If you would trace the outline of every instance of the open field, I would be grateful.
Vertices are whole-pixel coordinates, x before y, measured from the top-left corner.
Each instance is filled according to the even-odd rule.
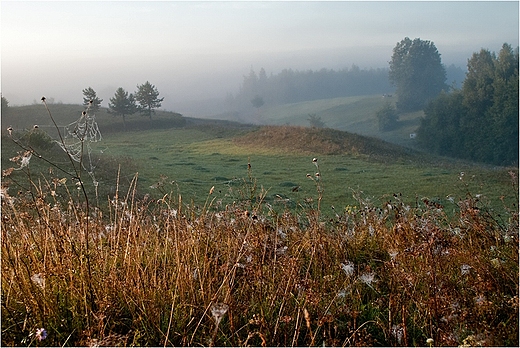
[[[115,192],[117,181],[126,188],[138,172],[137,191],[140,196],[148,194],[157,199],[171,190],[183,195],[185,202],[204,204],[207,192],[214,186],[217,199],[224,204],[238,200],[236,189],[252,174],[264,200],[273,205],[296,207],[316,197],[316,183],[305,176],[316,172],[311,158],[319,157],[324,212],[330,213],[333,205],[337,211],[356,203],[352,193],[361,192],[374,203],[381,204],[395,193],[402,193],[403,200],[411,205],[426,196],[448,207],[468,193],[478,194],[482,201],[497,209],[516,201],[516,192],[510,191],[509,169],[477,165],[454,160],[430,157],[425,154],[383,142],[374,138],[367,138],[336,131],[294,127],[264,128],[214,121],[181,120],[175,114],[158,112],[152,121],[135,115],[128,121],[127,130],[123,132],[121,119],[115,118],[102,110],[96,118],[103,136],[102,141],[92,144],[92,156],[102,201]],[[30,129],[30,125],[37,122],[46,133],[50,123],[43,106],[33,105],[16,110],[18,116],[3,119],[3,124],[9,122],[19,129]],[[51,105],[57,124],[72,122],[82,107],[69,105]],[[14,165],[8,161],[19,149],[7,138],[2,139],[2,168]],[[31,163],[33,174],[48,171],[48,164],[35,158]],[[57,147],[48,153],[54,160],[67,167],[67,159]],[[23,180],[23,173],[16,172],[12,175]],[[315,106],[323,109],[326,104],[322,101]],[[332,109],[337,101],[332,100]],[[248,172],[248,162],[252,168]]]
[[[98,122],[104,138],[91,145],[97,194],[91,177],[82,169],[79,182],[68,157],[40,128],[33,129],[29,110],[13,123],[12,137],[2,128],[2,346],[386,346],[518,346],[518,168],[497,168],[434,157],[376,139],[333,130],[282,126],[252,127],[227,122],[184,120],[173,114],[159,114],[152,122],[138,118],[124,131],[113,116],[99,114]],[[21,149],[16,143],[36,150],[32,154]],[[56,117],[70,114],[57,110]]]
[[[376,112],[387,103],[395,105],[396,98],[388,97],[384,98],[380,95],[369,95],[365,96],[346,97],[318,100],[289,104],[272,106],[266,105],[257,110],[250,112],[249,117],[231,114],[224,114],[217,116],[227,119],[249,118],[257,124],[309,126],[308,115],[313,114],[321,118],[326,127],[377,138],[408,147],[414,147],[414,142],[409,135],[415,132],[420,123],[420,119],[423,115],[423,111],[404,114],[400,116],[400,125],[397,129],[386,132],[381,132],[378,127]]]

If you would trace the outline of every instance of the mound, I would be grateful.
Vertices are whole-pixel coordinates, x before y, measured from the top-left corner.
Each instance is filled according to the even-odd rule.
[[[381,140],[342,131],[325,128],[310,128],[294,126],[266,126],[242,136],[234,139],[235,143],[239,145],[252,146],[259,148],[268,148],[282,150],[289,153],[294,152],[308,154],[314,154],[335,155],[344,154],[363,155],[390,158],[410,156],[410,150]]]

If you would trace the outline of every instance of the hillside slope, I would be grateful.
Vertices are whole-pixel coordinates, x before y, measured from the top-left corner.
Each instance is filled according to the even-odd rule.
[[[420,118],[424,115],[422,111],[400,115],[398,127],[392,131],[380,132],[376,112],[388,103],[395,105],[396,98],[385,98],[380,95],[364,95],[366,96],[345,97],[316,100],[273,106],[265,105],[258,109],[251,108],[250,112],[220,114],[210,117],[245,122],[249,122],[261,125],[280,125],[309,126],[309,115],[314,114],[324,122],[326,127],[358,134],[379,138],[389,142],[413,148],[415,144],[414,140],[410,138],[410,134],[416,132],[420,122]]]
[[[313,128],[297,126],[264,126],[257,130],[233,139],[236,144],[250,147],[275,149],[282,150],[287,153],[338,155],[347,154],[357,156],[366,156],[386,161],[398,158],[411,158],[418,155],[415,151],[371,137],[367,137],[352,133],[326,128]]]

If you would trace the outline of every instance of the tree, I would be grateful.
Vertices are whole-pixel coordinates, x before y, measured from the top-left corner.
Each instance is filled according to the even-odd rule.
[[[124,125],[126,128],[126,121],[125,116],[133,114],[137,111],[136,103],[133,94],[130,94],[121,87],[116,90],[114,97],[110,98],[109,107],[109,113],[118,116],[122,116]]]
[[[101,103],[104,100],[98,98],[96,92],[90,86],[82,91],[84,96],[83,101],[83,105],[88,106],[90,103],[90,110],[91,112],[95,112],[99,110]]]
[[[151,119],[153,113],[155,113],[154,109],[161,107],[161,103],[165,98],[158,98],[159,94],[158,89],[147,81],[142,85],[137,85],[137,90],[135,94],[135,98],[138,103],[138,108],[142,115],[147,115]]]
[[[437,96],[443,89],[447,89],[446,80],[446,72],[444,67],[441,62],[441,58],[439,53],[433,42],[422,40],[418,38],[412,40],[407,37],[394,47],[392,58],[390,64],[389,79],[396,87],[396,91],[398,96],[397,109],[401,111],[415,111],[424,108],[428,102]]]
[[[462,104],[463,96],[461,90],[456,90],[451,93],[442,92],[439,96],[429,103],[425,110],[425,117],[421,119],[421,124],[417,131],[417,139],[419,146],[432,152],[444,156],[464,157],[464,151],[463,145],[467,134],[461,131],[460,123],[466,116],[467,110]]]
[[[518,163],[519,142],[519,106],[518,102],[519,94],[519,57],[518,48],[514,51],[509,44],[504,44],[498,56],[488,50],[483,49],[473,55],[468,61],[468,71],[461,90],[456,90],[448,94],[443,93],[429,104],[425,111],[425,117],[422,121],[417,133],[419,144],[439,154],[459,157],[471,160],[501,165],[510,165]]]
[[[256,95],[251,101],[251,102],[255,108],[259,109],[260,107],[264,105],[264,101],[262,97],[258,95]]]
[[[9,101],[3,96],[1,96],[1,112],[4,113],[6,112],[9,106]]]
[[[378,120],[379,128],[382,131],[388,131],[396,128],[399,116],[395,107],[391,103],[387,102],[381,109],[376,112],[376,116]]]
[[[308,120],[312,128],[323,128],[325,127],[325,123],[322,120],[320,116],[318,116],[314,113],[315,114],[309,114],[308,116]]]
[[[515,53],[509,44],[504,44],[497,58],[496,65],[495,78],[493,82],[494,89],[493,104],[490,108],[488,117],[492,118],[493,131],[494,136],[492,140],[493,158],[493,163],[504,164],[508,164],[518,160],[519,150],[519,73],[519,57],[518,46]]]

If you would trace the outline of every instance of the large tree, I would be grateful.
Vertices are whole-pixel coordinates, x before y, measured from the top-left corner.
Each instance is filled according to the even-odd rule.
[[[147,116],[151,119],[153,113],[155,113],[154,109],[161,107],[161,103],[164,98],[158,98],[159,94],[158,89],[147,81],[142,85],[137,85],[137,90],[135,94],[135,98],[139,105],[138,106],[139,110],[142,114]]]
[[[83,105],[88,106],[90,103],[90,111],[95,112],[99,110],[101,103],[103,99],[98,98],[96,93],[94,89],[90,87],[82,90],[84,96],[83,101]]]
[[[110,99],[109,106],[109,110],[108,112],[116,116],[122,116],[124,125],[126,128],[126,116],[133,114],[137,111],[137,108],[134,96],[130,92],[130,94],[121,87],[116,90],[114,97]]]
[[[446,72],[444,67],[441,62],[441,58],[439,53],[433,42],[422,40],[417,38],[412,41],[410,38],[406,37],[394,47],[391,61],[389,75],[390,81],[395,85],[398,98],[397,107],[399,111],[414,111],[422,109],[426,106],[427,102],[436,97],[443,89],[447,89],[446,80]]]

